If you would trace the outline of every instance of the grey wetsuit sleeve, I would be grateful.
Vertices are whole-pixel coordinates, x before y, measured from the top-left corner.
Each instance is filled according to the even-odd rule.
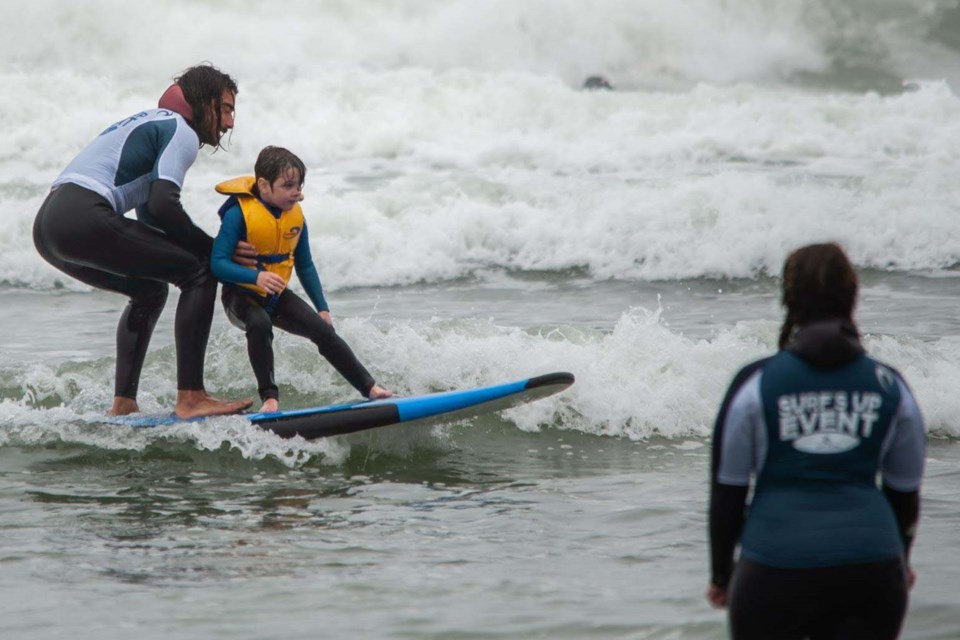
[[[921,412],[913,395],[902,379],[897,378],[901,394],[901,400],[892,422],[891,431],[885,443],[881,458],[881,472],[884,485],[901,492],[910,492],[919,490],[922,480],[926,442],[926,431]]]
[[[741,386],[729,405],[724,421],[720,454],[716,472],[716,479],[718,483],[735,486],[749,486],[751,473],[759,471],[765,458],[767,449],[767,439],[760,394],[760,385],[761,371],[757,371]]]

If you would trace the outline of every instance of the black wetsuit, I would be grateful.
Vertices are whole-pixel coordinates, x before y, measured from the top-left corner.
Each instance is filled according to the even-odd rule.
[[[287,288],[277,298],[273,308],[269,313],[257,295],[237,286],[224,284],[222,296],[224,307],[231,322],[245,331],[249,358],[258,384],[258,391],[262,400],[280,397],[274,378],[273,326],[310,340],[316,345],[319,351],[350,384],[366,398],[375,382],[374,378],[358,360],[350,347],[336,332],[309,304]]]
[[[260,200],[255,189],[245,192],[254,179],[250,177],[228,181],[218,186],[222,193],[232,193],[218,211],[223,221],[213,246],[211,262],[212,271],[223,283],[223,302],[229,320],[246,332],[249,358],[256,378],[261,399],[280,398],[274,378],[273,326],[310,340],[316,345],[319,351],[350,384],[366,398],[375,383],[374,378],[359,361],[350,347],[318,313],[330,311],[310,249],[308,226],[298,207],[285,212]],[[259,269],[266,268],[262,262],[257,270],[234,264],[231,258],[232,250],[241,239],[257,247],[259,260],[275,259],[272,264],[290,264],[313,304],[313,308],[288,288],[277,294],[265,295],[241,285],[255,284]],[[265,223],[253,237],[249,232],[243,206],[249,207],[252,219]]]
[[[185,173],[197,155],[200,140],[183,118],[166,109],[143,111],[108,128],[75,159],[60,176],[38,212],[34,226],[34,243],[40,255],[57,269],[93,287],[119,293],[131,298],[118,323],[115,395],[135,399],[142,367],[152,332],[166,301],[169,282],[182,290],[175,321],[178,390],[202,390],[204,357],[215,303],[217,283],[207,266],[213,239],[194,224],[180,205],[180,187]],[[135,207],[143,222],[122,216]]]

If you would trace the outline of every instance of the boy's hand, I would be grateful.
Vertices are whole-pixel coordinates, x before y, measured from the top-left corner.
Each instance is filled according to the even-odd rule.
[[[319,311],[319,315],[328,325],[333,326],[332,318],[329,311]]]
[[[285,280],[280,276],[274,273],[267,271],[262,271],[258,273],[256,282],[257,286],[267,291],[268,293],[273,294],[282,292],[286,285]]]
[[[232,258],[234,262],[242,266],[249,267],[257,267],[257,262],[256,258],[257,254],[255,246],[245,241],[239,240],[236,246]]]

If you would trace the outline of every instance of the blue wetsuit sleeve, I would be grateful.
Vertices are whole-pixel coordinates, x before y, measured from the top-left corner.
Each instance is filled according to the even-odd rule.
[[[224,213],[220,229],[214,242],[211,257],[211,271],[217,279],[224,282],[242,284],[255,284],[258,272],[253,268],[240,266],[234,262],[232,258],[237,242],[246,237],[246,229],[242,213],[238,203]]]
[[[318,312],[329,311],[329,307],[325,298],[318,272],[314,263],[310,249],[308,232],[306,222],[304,222],[304,226],[294,254],[295,269],[299,280]]]

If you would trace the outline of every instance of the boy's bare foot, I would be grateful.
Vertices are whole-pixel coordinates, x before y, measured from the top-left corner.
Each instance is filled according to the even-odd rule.
[[[274,398],[267,398],[264,402],[260,409],[260,413],[273,413],[279,411],[279,404],[278,399]]]
[[[175,411],[176,415],[181,418],[191,418],[218,415],[225,415],[237,413],[250,407],[253,403],[252,399],[247,399],[236,401],[219,400],[210,396],[203,390],[178,390],[177,401]]]
[[[380,386],[375,384],[370,390],[367,397],[371,400],[377,400],[389,398],[393,396],[393,392]]]
[[[108,412],[108,415],[113,416],[123,416],[139,412],[139,408],[136,399],[120,396],[115,396],[112,407]]]

